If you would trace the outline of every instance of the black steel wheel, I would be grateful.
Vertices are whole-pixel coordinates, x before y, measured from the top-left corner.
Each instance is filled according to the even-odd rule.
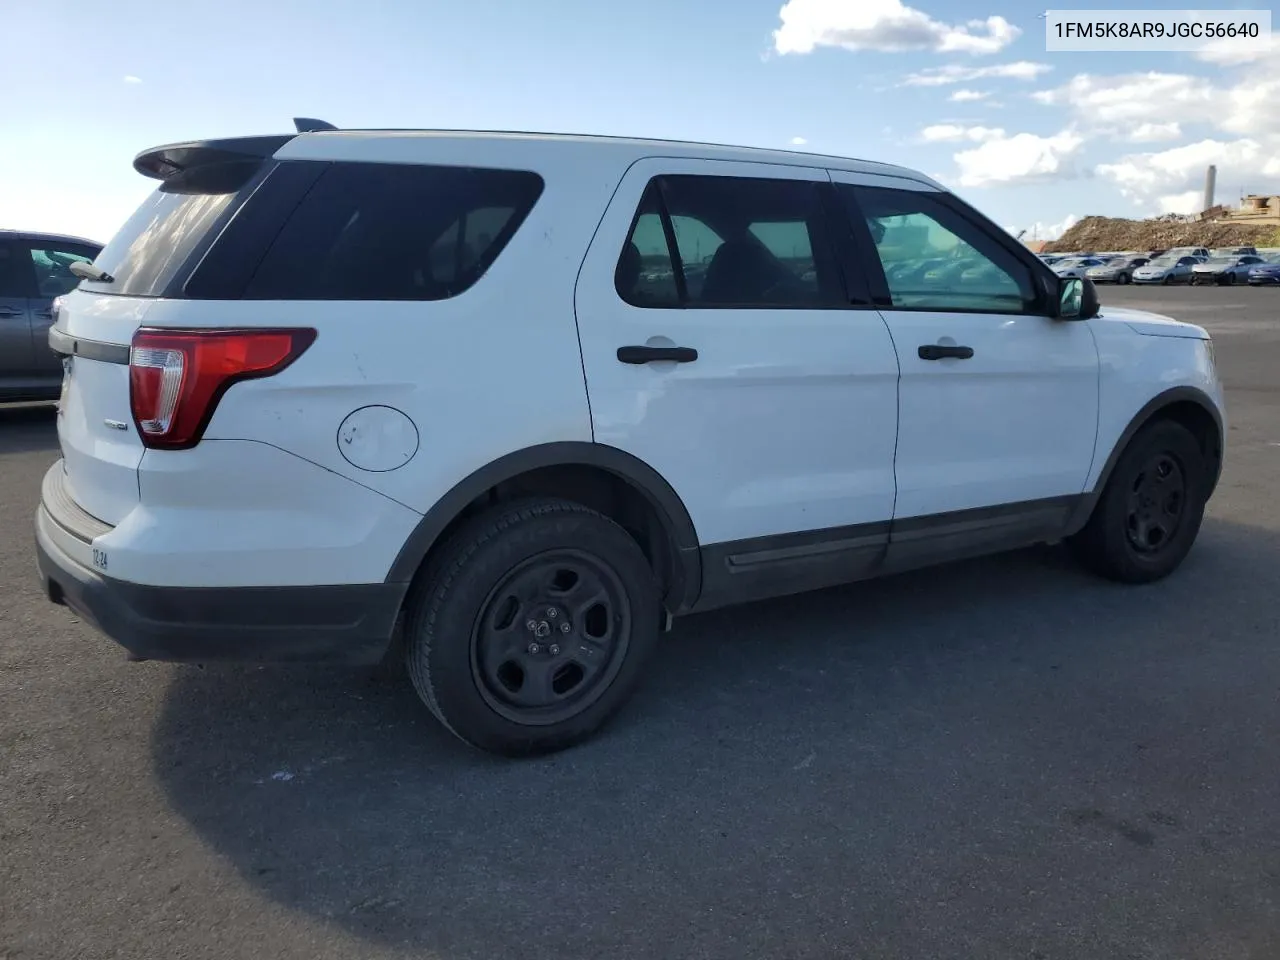
[[[527,725],[550,725],[574,716],[600,696],[616,676],[626,654],[630,633],[630,605],[626,591],[616,572],[598,557],[581,550],[565,550],[536,555],[515,568],[492,590],[476,620],[471,640],[473,676],[478,687],[492,709],[514,722]]]
[[[1176,541],[1176,533],[1185,513],[1187,490],[1187,481],[1181,464],[1170,453],[1160,452],[1151,457],[1135,474],[1129,494],[1126,509],[1126,532],[1133,549],[1142,554],[1151,555],[1157,554]]]
[[[1071,539],[1072,545],[1085,565],[1103,577],[1129,583],[1145,583],[1168,576],[1182,563],[1194,543],[1202,521],[1210,477],[1203,452],[1196,439],[1183,425],[1162,419],[1140,430],[1118,459],[1085,527]]]
[[[481,749],[510,756],[543,753],[567,748],[594,734],[628,699],[640,681],[643,666],[659,637],[662,619],[658,583],[643,551],[632,537],[611,519],[576,503],[551,499],[502,504],[466,523],[431,560],[411,591],[406,628],[406,663],[416,690],[433,714],[455,735]]]

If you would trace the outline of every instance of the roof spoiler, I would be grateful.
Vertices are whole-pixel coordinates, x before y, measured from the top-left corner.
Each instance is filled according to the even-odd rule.
[[[294,118],[294,124],[297,132],[292,134],[193,141],[163,145],[144,151],[136,156],[133,162],[134,169],[145,176],[163,181],[200,167],[224,163],[267,159],[299,134],[337,129],[334,125],[312,118]]]

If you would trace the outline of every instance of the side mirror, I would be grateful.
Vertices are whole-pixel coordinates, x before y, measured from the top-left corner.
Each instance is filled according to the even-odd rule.
[[[1058,318],[1065,320],[1084,320],[1099,315],[1100,303],[1095,285],[1088,278],[1080,279],[1061,279],[1059,286],[1059,295]]]
[[[1076,278],[1065,278],[1060,281],[1059,288],[1059,303],[1057,316],[1061,319],[1080,319],[1083,305],[1084,281]]]

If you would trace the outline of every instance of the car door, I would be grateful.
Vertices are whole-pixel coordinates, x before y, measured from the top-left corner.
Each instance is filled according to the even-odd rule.
[[[30,261],[24,246],[16,242],[0,239],[0,390],[5,387],[16,388],[16,380],[30,377],[34,359],[30,332],[29,297],[33,290],[33,278],[30,268]]]
[[[633,454],[661,474],[684,503],[704,550],[703,605],[722,600],[724,592],[756,596],[853,579],[882,559],[894,502],[893,456],[897,429],[897,357],[885,323],[864,295],[851,304],[830,245],[830,180],[823,169],[696,159],[645,159],[633,165],[621,181],[585,258],[576,292],[576,309],[595,440]]]
[[[1256,255],[1250,255],[1246,254],[1238,258],[1237,264],[1232,270],[1237,282],[1248,278],[1250,270],[1255,266],[1264,262],[1262,258]]]
[[[1058,285],[1013,238],[952,197],[924,185],[875,186],[857,175],[831,174],[863,254],[855,268],[865,272],[896,345],[900,368],[895,518],[890,558],[910,556],[916,549],[963,553],[986,544],[1038,539],[1063,523],[1074,498],[1082,494],[1092,462],[1098,417],[1099,354],[1088,322],[1055,320]],[[972,281],[931,288],[884,280],[894,262],[948,252],[990,265]]]
[[[32,345],[32,373],[39,376],[61,376],[62,366],[61,359],[48,347],[48,331],[53,322],[52,305],[56,298],[75,289],[80,279],[69,271],[72,262],[92,262],[99,250],[89,246],[62,241],[40,240],[26,244],[26,253],[30,260],[34,284],[33,292],[29,302],[29,335]]]

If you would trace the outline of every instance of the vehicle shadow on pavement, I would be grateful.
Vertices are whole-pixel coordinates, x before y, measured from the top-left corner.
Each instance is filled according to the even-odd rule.
[[[45,451],[56,451],[58,447],[56,407],[52,404],[0,404],[0,454]]]
[[[322,669],[184,668],[176,674],[154,733],[153,766],[176,811],[252,886],[279,903],[384,945],[449,957],[748,956],[764,943],[772,956],[901,955],[1199,955],[1197,945],[1248,938],[1280,893],[1275,861],[1280,764],[1274,764],[1274,731],[1280,727],[1280,534],[1210,519],[1183,570],[1162,584],[1129,589],[1088,578],[1059,549],[1041,549],[683,620],[660,647],[644,690],[598,739],[560,756],[517,763],[491,758],[454,741],[419,705],[404,676]],[[1206,908],[1206,890],[1231,889]]]

